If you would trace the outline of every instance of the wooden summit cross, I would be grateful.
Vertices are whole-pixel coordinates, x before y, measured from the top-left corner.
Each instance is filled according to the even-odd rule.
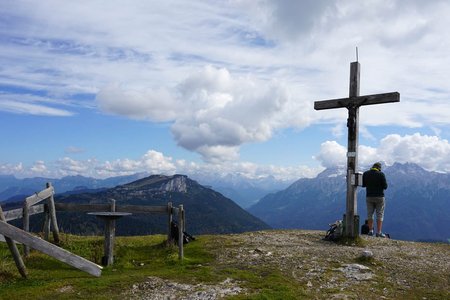
[[[348,133],[347,171],[346,213],[344,218],[345,226],[344,236],[351,238],[357,238],[359,230],[359,218],[356,214],[357,210],[357,186],[362,184],[357,181],[356,172],[358,160],[358,146],[359,106],[396,102],[400,102],[400,94],[397,92],[360,96],[360,63],[357,61],[350,64],[350,75],[349,98],[336,99],[314,102],[314,109],[319,110],[339,108],[348,108],[348,117],[347,121]]]

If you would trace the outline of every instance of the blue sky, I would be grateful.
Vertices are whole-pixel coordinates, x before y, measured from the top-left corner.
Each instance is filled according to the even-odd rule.
[[[346,110],[313,111],[313,101],[348,97],[349,64],[356,59],[354,48],[358,47],[361,66],[361,95],[398,91],[401,95],[401,103],[362,107],[360,114],[360,168],[380,159],[390,165],[395,162],[414,162],[429,170],[450,172],[450,90],[448,81],[450,60],[450,2],[442,1],[377,0],[373,1],[327,0],[280,1],[258,0],[200,1],[64,1],[48,0],[43,1],[1,1],[0,7],[0,174],[13,174],[18,177],[80,175],[102,177],[131,174],[136,172],[226,175],[239,174],[250,177],[272,176],[285,180],[314,176],[326,167],[345,164],[346,146]]]

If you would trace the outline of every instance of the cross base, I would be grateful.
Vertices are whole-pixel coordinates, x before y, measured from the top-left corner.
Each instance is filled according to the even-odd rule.
[[[360,219],[359,215],[354,215],[353,224],[353,235],[352,233],[351,235],[352,231],[347,228],[346,214],[344,214],[343,217],[343,226],[344,228],[343,233],[344,237],[349,238],[355,239],[359,237],[359,229]]]

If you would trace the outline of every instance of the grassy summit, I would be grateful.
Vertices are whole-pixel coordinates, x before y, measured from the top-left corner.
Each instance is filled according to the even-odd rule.
[[[25,280],[20,277],[5,243],[0,243],[0,299],[157,299],[165,295],[178,299],[212,299],[216,298],[239,299],[401,299],[450,299],[450,246],[446,244],[417,243],[366,237],[357,245],[340,245],[321,240],[325,232],[292,230],[288,231],[263,231],[229,235],[204,235],[185,246],[185,258],[181,263],[178,259],[177,248],[165,246],[163,235],[124,237],[116,238],[116,256],[115,265],[104,269],[101,278],[93,277],[35,251],[25,260],[30,278]],[[103,251],[103,238],[63,235],[62,247],[99,264]],[[371,250],[374,255],[372,259],[362,259],[361,254],[364,250]]]

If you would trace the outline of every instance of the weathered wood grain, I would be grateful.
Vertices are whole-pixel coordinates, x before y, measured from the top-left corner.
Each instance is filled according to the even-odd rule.
[[[6,221],[11,221],[17,219],[19,219],[23,217],[23,208],[17,208],[19,209],[7,210],[9,211],[4,211],[4,214]],[[36,205],[29,208],[28,210],[29,216],[44,212],[44,204],[39,204],[41,205]]]
[[[32,206],[44,200],[45,200],[54,194],[54,188],[51,186],[47,188],[28,197],[25,200],[28,205],[28,206]]]
[[[332,100],[316,101],[314,104],[314,110],[321,110],[339,108],[347,107],[351,105],[361,106],[378,104],[396,102],[400,102],[400,94],[397,92],[392,92],[390,93],[386,93],[369,95],[361,96],[355,96],[347,98],[331,99]]]
[[[56,201],[55,205],[55,209],[58,211],[82,212],[90,212],[103,211],[107,211],[111,208],[109,204],[86,204],[66,203],[57,203]]]

